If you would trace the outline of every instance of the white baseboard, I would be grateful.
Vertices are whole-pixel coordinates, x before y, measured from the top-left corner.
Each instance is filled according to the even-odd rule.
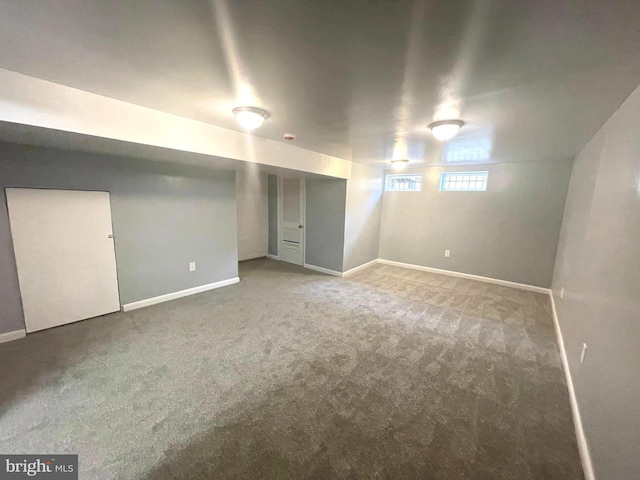
[[[243,259],[238,258],[238,262],[242,262],[252,260],[262,258],[264,258],[268,255],[266,254],[259,254],[257,255],[252,256],[245,258],[241,258]]]
[[[277,255],[267,254],[266,257],[273,260],[279,260],[279,256]]]
[[[568,389],[579,451],[582,463],[585,480],[596,480],[593,468],[591,457],[582,422],[579,407],[575,393],[571,372],[569,366],[562,334],[557,313],[553,293],[550,289],[549,293],[551,301],[553,319],[564,370]]]
[[[524,284],[503,280],[458,272],[404,263],[382,259],[378,259],[378,262],[384,264],[412,269],[456,277],[463,278],[485,282],[513,288],[547,294],[549,293],[549,289],[541,287]]]
[[[347,271],[342,273],[342,277],[346,277],[371,265],[378,263],[379,262],[378,258],[370,261],[359,266],[353,268]]]
[[[308,269],[334,276],[341,277],[342,277],[344,273],[336,271],[304,263],[303,267]]]
[[[540,293],[549,294],[550,290],[546,288],[487,277],[440,269],[382,259],[378,258],[342,273],[340,272],[308,264],[302,265],[306,268],[323,273],[340,277],[345,277],[354,273],[371,265],[378,263],[405,268],[461,278],[463,278],[495,284],[508,287]]]
[[[149,306],[168,301],[191,295],[215,289],[240,282],[239,277],[233,278],[213,283],[192,288],[176,292],[155,297],[127,304],[122,306],[122,310],[125,312]]]
[[[26,330],[22,329],[18,330],[12,331],[1,334],[0,335],[0,343],[3,343],[13,341],[18,339],[23,338],[26,336]]]

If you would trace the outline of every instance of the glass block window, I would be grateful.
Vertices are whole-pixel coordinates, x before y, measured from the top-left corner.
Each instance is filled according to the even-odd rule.
[[[487,187],[488,175],[488,171],[477,171],[475,172],[444,172],[441,174],[440,187],[440,191],[486,191]]]
[[[389,175],[386,175],[385,190],[388,191],[421,191],[422,187],[422,175],[408,174],[393,174]]]

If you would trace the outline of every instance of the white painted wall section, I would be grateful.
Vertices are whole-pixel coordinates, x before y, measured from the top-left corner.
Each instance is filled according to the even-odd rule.
[[[239,261],[266,256],[268,252],[268,177],[267,173],[259,171],[256,165],[244,170],[236,171],[236,190],[238,237],[238,253]]]
[[[22,124],[183,151],[256,163],[345,179],[351,176],[351,161],[224,128],[102,96],[6,70],[0,68],[0,121]]]

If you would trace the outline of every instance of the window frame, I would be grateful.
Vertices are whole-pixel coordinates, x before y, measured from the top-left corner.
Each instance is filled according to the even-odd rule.
[[[421,192],[423,183],[423,174],[419,173],[413,174],[409,174],[405,173],[401,174],[390,174],[385,174],[384,191],[387,192]],[[397,178],[400,177],[416,177],[420,178],[420,182],[414,182],[420,187],[416,189],[394,189],[390,188],[391,180],[393,178]]]
[[[488,187],[489,171],[482,170],[484,171],[467,171],[461,172],[457,171],[441,172],[439,186],[439,192],[486,192]],[[457,176],[485,177],[484,184],[484,188],[445,188],[445,184],[447,183],[447,178]]]

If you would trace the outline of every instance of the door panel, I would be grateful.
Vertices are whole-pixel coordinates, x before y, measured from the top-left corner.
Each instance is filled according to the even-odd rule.
[[[111,218],[109,192],[36,189],[22,189],[6,188],[6,195],[27,333],[113,312],[120,309],[115,255]]]
[[[304,233],[303,229],[304,207],[304,179],[296,178],[282,178],[281,182],[282,188],[281,205],[282,221],[279,250],[279,256],[281,260],[299,265],[303,265],[304,253]]]

